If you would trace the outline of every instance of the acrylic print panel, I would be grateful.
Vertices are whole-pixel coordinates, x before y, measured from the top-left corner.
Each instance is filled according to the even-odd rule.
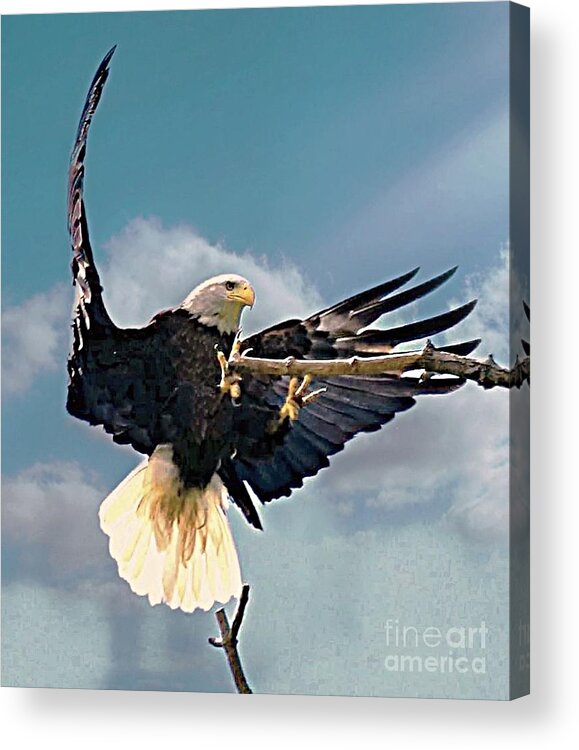
[[[528,20],[527,9],[501,2],[393,6],[22,16],[4,17],[2,26],[3,118],[3,681],[4,685],[116,689],[508,699],[528,691]],[[216,350],[229,357],[242,312],[244,357],[222,371]],[[361,364],[354,374],[343,367],[353,354]],[[70,238],[66,230],[68,172]],[[306,373],[313,383],[296,391]]]

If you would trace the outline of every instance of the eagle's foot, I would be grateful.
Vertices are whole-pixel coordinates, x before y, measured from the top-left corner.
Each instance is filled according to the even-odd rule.
[[[219,385],[219,389],[222,394],[229,394],[233,401],[237,401],[241,395],[241,389],[239,384],[242,379],[240,375],[230,371],[228,359],[222,351],[218,349],[217,354],[217,358],[221,368],[221,379]],[[236,344],[234,344],[232,354],[234,353]]]
[[[240,356],[241,352],[241,340],[238,333],[233,343],[230,355],[230,361],[236,357]]]
[[[299,416],[300,409],[308,404],[313,402],[326,391],[325,387],[309,392],[309,387],[313,378],[309,375],[305,375],[300,384],[299,377],[291,377],[288,389],[288,393],[285,402],[280,410],[278,419],[280,424],[285,420],[296,421]]]

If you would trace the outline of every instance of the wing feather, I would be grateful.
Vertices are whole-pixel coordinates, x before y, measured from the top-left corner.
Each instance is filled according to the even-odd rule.
[[[68,226],[73,256],[71,266],[76,295],[72,321],[73,339],[67,366],[69,375],[67,409],[72,415],[93,425],[102,425],[117,443],[132,445],[139,452],[151,453],[159,441],[154,432],[158,405],[170,395],[170,378],[165,377],[168,363],[160,361],[159,352],[170,333],[168,329],[169,316],[158,316],[150,325],[140,329],[120,329],[111,319],[102,298],[102,288],[90,241],[84,198],[85,162],[89,130],[109,75],[109,65],[115,51],[114,46],[104,57],[92,79],[79,121],[71,156],[68,177]]]
[[[359,433],[377,431],[397,414],[411,408],[419,395],[449,393],[464,384],[460,378],[438,377],[422,380],[417,377],[370,376],[317,378],[311,387],[328,389],[317,400],[302,408],[298,420],[285,426],[280,439],[274,440],[271,435],[271,428],[287,395],[289,378],[244,377],[241,406],[237,409],[235,469],[240,480],[247,482],[262,502],[289,495],[293,489],[302,486],[305,477],[314,475],[330,463],[330,457],[342,450],[347,442]],[[242,342],[242,349],[252,348],[252,355],[281,359],[291,355],[303,359],[324,359],[371,355],[393,350],[398,344],[415,341],[448,330],[464,319],[473,309],[475,301],[440,315],[392,328],[362,330],[384,315],[419,299],[438,288],[455,273],[456,267],[405,291],[393,294],[416,275],[417,269],[344,300],[303,320],[293,319],[269,328]],[[439,347],[447,351],[466,355],[479,344],[478,340]],[[248,427],[258,423],[259,429],[247,437]]]
[[[85,160],[88,134],[93,116],[99,104],[104,86],[109,74],[109,63],[117,47],[113,47],[104,58],[99,66],[90,86],[80,119],[70,160],[68,179],[68,226],[71,242],[73,257],[71,266],[74,284],[77,288],[77,304],[81,309],[77,310],[77,315],[82,314],[88,324],[99,324],[106,327],[113,325],[102,300],[101,293],[102,289],[98,272],[95,265],[91,246],[84,202],[84,190]],[[91,305],[90,313],[86,311],[85,307]]]

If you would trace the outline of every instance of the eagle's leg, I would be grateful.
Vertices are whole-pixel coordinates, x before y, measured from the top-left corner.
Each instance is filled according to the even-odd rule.
[[[230,394],[232,400],[236,401],[241,397],[241,389],[239,384],[242,378],[239,374],[230,372],[228,359],[222,351],[218,349],[217,354],[217,358],[221,368],[221,379],[219,385],[219,389],[222,394]],[[239,354],[240,348],[240,343],[237,338],[233,345],[230,358],[235,354]]]
[[[325,386],[309,393],[308,389],[312,381],[311,375],[305,375],[301,383],[298,377],[292,377],[289,384],[286,399],[280,410],[278,418],[280,424],[289,418],[290,421],[298,420],[300,409],[304,406],[316,400],[320,395],[326,391]]]

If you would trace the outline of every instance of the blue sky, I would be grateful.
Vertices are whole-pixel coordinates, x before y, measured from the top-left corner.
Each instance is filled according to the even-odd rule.
[[[445,288],[404,314],[429,314],[479,295],[482,303],[454,338],[483,335],[485,350],[507,359],[508,217],[508,12],[506,3],[5,17],[2,26],[3,139],[2,152],[4,578],[3,582],[4,678],[6,684],[230,690],[223,658],[204,644],[216,627],[212,614],[187,616],[142,602],[118,581],[95,516],[100,501],[134,464],[136,456],[68,417],[64,409],[67,318],[71,303],[65,213],[67,160],[86,89],[102,55],[115,43],[119,46],[88,145],[86,193],[91,235],[112,313],[122,323],[143,323],[162,306],[179,301],[200,279],[223,270],[241,271],[256,283],[259,303],[246,322],[248,330],[302,312],[419,265],[427,275],[460,263],[460,271]],[[381,433],[356,440],[334,464],[293,498],[267,507],[265,534],[255,535],[231,512],[245,575],[254,588],[243,641],[249,679],[259,691],[504,697],[507,582],[506,530],[508,398],[468,386],[447,399],[427,398]],[[485,678],[385,674],[382,627],[389,616],[414,624],[450,627],[487,621],[493,634]],[[274,654],[269,627],[287,644]]]

